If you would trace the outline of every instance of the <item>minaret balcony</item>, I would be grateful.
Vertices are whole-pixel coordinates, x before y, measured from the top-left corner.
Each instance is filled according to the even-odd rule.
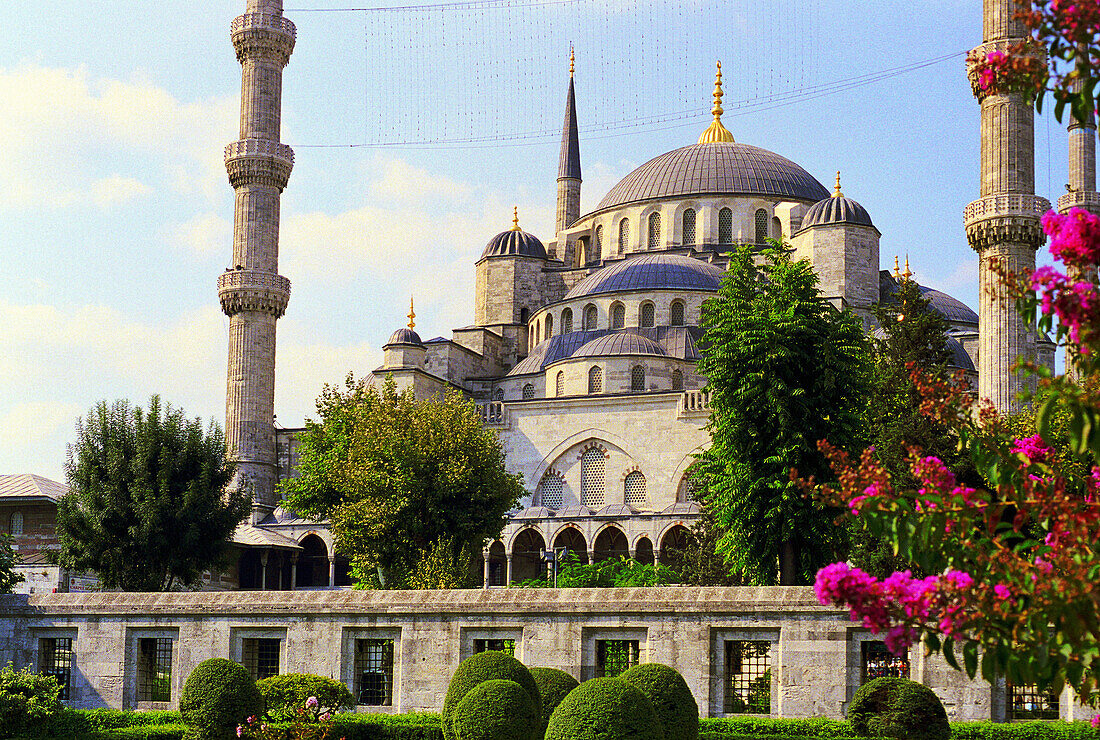
[[[1100,214],[1100,193],[1093,191],[1075,191],[1073,192],[1068,192],[1059,197],[1057,201],[1057,208],[1058,212],[1064,214],[1073,208],[1080,208],[1094,214]]]
[[[232,42],[236,51],[238,61],[243,63],[247,59],[272,55],[283,67],[287,64],[295,46],[296,36],[296,27],[291,21],[280,14],[266,13],[247,13],[233,19],[230,30]]]
[[[235,188],[247,185],[260,185],[276,187],[281,191],[287,185],[294,161],[294,152],[290,146],[267,139],[249,138],[230,143],[225,149],[225,164],[231,185]]]
[[[1030,194],[1015,193],[983,197],[967,205],[964,210],[964,223],[969,242],[974,249],[980,250],[995,244],[1008,242],[1022,243],[1038,249],[1046,240],[1040,224],[1040,217],[1051,209],[1050,202],[1045,198]]]
[[[246,269],[228,270],[219,276],[217,283],[219,299],[224,313],[229,316],[245,311],[257,311],[271,314],[279,319],[284,313],[290,297],[291,284],[288,279],[280,275],[265,271]]]

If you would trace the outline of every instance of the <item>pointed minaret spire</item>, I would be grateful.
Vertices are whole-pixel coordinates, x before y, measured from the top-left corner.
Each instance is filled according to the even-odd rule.
[[[714,118],[709,127],[701,134],[697,143],[701,144],[719,142],[734,142],[734,136],[723,125],[721,121],[721,115],[724,111],[721,105],[724,94],[722,87],[721,61],[718,61],[715,82],[715,89],[713,93],[714,105],[711,112]]]
[[[413,298],[414,297],[410,296],[410,312],[406,315],[409,320],[407,327],[411,330],[415,330],[415,314],[414,307]]]
[[[843,193],[841,189],[841,182],[840,171],[838,170],[836,174],[836,179],[834,191],[832,197],[838,198],[843,197]]]
[[[570,74],[559,162],[556,230],[557,234],[570,226],[580,217],[580,192],[582,179],[581,172],[578,126],[575,102],[574,79],[575,58],[572,45],[570,51]]]
[[[518,211],[518,206],[514,206],[513,220],[513,224],[510,231],[522,231],[521,227],[519,226]]]

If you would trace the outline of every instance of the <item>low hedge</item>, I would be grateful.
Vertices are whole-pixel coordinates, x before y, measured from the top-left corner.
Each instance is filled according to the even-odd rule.
[[[178,724],[142,725],[112,729],[95,731],[86,736],[88,740],[181,740],[187,729],[186,725],[179,723]]]
[[[1037,721],[1002,723],[984,721],[980,722],[951,723],[951,740],[1097,740],[1100,733],[1086,721],[1067,722],[1063,721]]]
[[[79,710],[66,708],[58,720],[59,735],[69,737],[104,730],[137,727],[183,725],[180,711],[142,711],[103,709]]]
[[[760,736],[771,738],[827,738],[831,740],[844,740],[857,736],[849,722],[825,718],[794,719],[790,718],[746,717],[718,718],[700,719],[700,737],[704,734],[720,736],[726,738],[737,735]]]

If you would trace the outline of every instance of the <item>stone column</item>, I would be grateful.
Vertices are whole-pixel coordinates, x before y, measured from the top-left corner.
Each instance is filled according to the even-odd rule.
[[[261,567],[261,590],[263,591],[267,590],[267,570],[269,558],[269,551],[265,548],[261,553],[260,557]]]
[[[489,558],[489,550],[485,549],[483,551],[483,589],[489,589],[489,577],[490,573]]]
[[[981,198],[965,207],[964,218],[968,242],[979,253],[979,396],[990,401],[1001,413],[1014,413],[1023,407],[1017,396],[1030,382],[1010,369],[1019,358],[1035,360],[1037,334],[1018,314],[994,269],[1017,272],[1034,269],[1036,249],[1046,241],[1038,219],[1049,207],[1049,201],[1034,194],[1034,128],[1033,97],[1029,93],[996,89],[982,90],[975,64],[967,70],[972,89],[981,106]],[[1026,27],[1013,17],[1015,6],[1013,0],[984,0],[983,44],[974,50],[974,57],[983,58],[991,51],[1004,51],[1027,38]]]
[[[290,590],[296,590],[297,586],[297,565],[299,556],[297,552],[294,552],[291,556]]]
[[[282,16],[282,0],[248,0],[246,13],[232,21],[231,38],[242,69],[240,139],[225,148],[225,166],[235,194],[233,253],[231,265],[218,279],[218,292],[222,310],[230,319],[226,406],[226,438],[228,457],[238,465],[233,487],[249,487],[253,497],[252,524],[262,521],[275,507],[276,456],[273,421],[276,320],[284,314],[290,295],[290,282],[278,273],[278,242],[281,194],[287,183],[293,164],[293,151],[279,141],[280,129],[282,72],[294,48],[295,26]]]
[[[510,586],[512,582],[512,571],[513,557],[510,553],[506,555],[506,573],[505,586]]]
[[[329,565],[329,571],[328,584],[330,588],[335,586],[335,565],[336,559],[335,555],[331,555],[328,557]]]

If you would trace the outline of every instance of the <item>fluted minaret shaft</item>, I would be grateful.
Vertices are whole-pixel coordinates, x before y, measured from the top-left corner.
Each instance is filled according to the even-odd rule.
[[[234,485],[251,487],[253,500],[252,523],[258,523],[274,509],[276,459],[273,421],[276,323],[285,311],[290,295],[290,281],[278,274],[278,249],[280,198],[293,166],[292,148],[280,143],[282,74],[295,45],[295,25],[282,16],[282,0],[248,0],[245,14],[233,19],[230,36],[242,67],[240,138],[225,149],[225,164],[235,196],[232,266],[218,278],[218,291],[222,309],[230,318],[226,408],[226,438],[229,458],[238,464]]]
[[[567,96],[565,116],[563,127],[557,184],[557,199],[556,232],[560,233],[577,221],[580,215],[581,175],[578,128],[575,101],[574,83],[571,71]]]
[[[1014,413],[1023,407],[1017,397],[1029,381],[1011,369],[1019,357],[1035,360],[1038,335],[1017,313],[1013,299],[1009,296],[993,266],[1017,273],[1034,269],[1036,249],[1046,241],[1040,225],[1040,217],[1049,207],[1049,201],[1034,194],[1034,130],[1033,97],[1027,92],[1002,89],[995,84],[989,89],[981,89],[976,63],[967,71],[975,94],[981,105],[981,198],[965,207],[964,218],[968,242],[979,253],[979,395],[1003,413]],[[1013,18],[1015,0],[983,0],[983,44],[975,49],[972,56],[980,60],[993,51],[1005,51],[1028,38],[1024,24]]]

